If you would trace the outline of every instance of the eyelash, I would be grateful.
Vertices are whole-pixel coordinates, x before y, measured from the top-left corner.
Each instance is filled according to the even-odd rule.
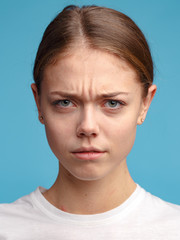
[[[105,103],[104,104],[104,105],[110,102],[116,102],[114,103],[119,104],[119,107],[117,107],[113,108],[113,107],[108,109],[112,110],[116,110],[122,107],[123,106],[127,105],[126,104],[125,102],[118,100],[111,99],[107,99]],[[54,107],[55,106],[59,106],[58,107],[66,109],[66,108],[71,107],[73,106],[68,106],[70,105],[63,107],[65,106],[60,106],[60,102],[61,103],[64,101],[68,101],[68,102],[73,104],[70,100],[66,99],[60,99],[62,100],[57,100],[53,102]]]

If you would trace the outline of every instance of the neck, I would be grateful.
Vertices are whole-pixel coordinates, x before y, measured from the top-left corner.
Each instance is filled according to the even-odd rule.
[[[126,160],[120,164],[122,166],[117,167],[112,173],[102,179],[98,180],[90,181],[83,181],[75,178],[67,172],[65,173],[64,169],[60,165],[60,170],[57,178],[53,186],[43,194],[46,199],[52,204],[56,207],[64,211],[75,214],[95,214],[105,212],[114,208],[118,206],[128,199],[133,192],[136,188],[136,185],[132,179],[130,175],[127,167]]]

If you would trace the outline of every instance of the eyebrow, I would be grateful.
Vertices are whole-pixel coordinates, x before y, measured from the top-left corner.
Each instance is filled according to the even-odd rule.
[[[51,94],[49,95],[59,95],[66,98],[75,98],[80,99],[81,97],[81,95],[79,95],[67,92],[61,91],[54,91],[49,93]],[[96,97],[99,98],[110,98],[120,95],[127,95],[130,93],[126,92],[108,92],[110,93],[100,94]]]

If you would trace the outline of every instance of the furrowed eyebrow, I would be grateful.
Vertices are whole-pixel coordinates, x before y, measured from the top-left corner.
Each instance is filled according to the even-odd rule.
[[[130,93],[126,92],[111,92],[113,93],[108,93],[100,95],[104,98],[108,98],[109,96],[109,98],[114,97],[120,95],[127,95]]]
[[[62,91],[54,91],[49,94],[51,95],[59,95],[66,98],[73,98],[80,99],[81,97],[81,95],[74,94]],[[126,92],[111,92],[109,93],[101,94],[96,97],[99,98],[110,98],[120,95],[127,95],[130,93]]]

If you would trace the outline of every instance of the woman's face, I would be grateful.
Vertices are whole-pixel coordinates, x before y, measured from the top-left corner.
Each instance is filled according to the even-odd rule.
[[[85,49],[73,51],[71,55],[59,59],[54,65],[50,65],[45,69],[44,76],[41,87],[41,94],[39,97],[34,83],[32,87],[38,107],[39,113],[44,118],[41,121],[45,126],[48,142],[53,152],[60,162],[60,171],[64,171],[77,179],[86,180],[96,180],[104,177],[111,173],[124,162],[133,145],[135,138],[137,124],[141,124],[141,119],[145,117],[149,105],[154,91],[149,91],[146,101],[142,99],[142,88],[137,78],[137,74],[127,63],[113,55],[99,50]]]

